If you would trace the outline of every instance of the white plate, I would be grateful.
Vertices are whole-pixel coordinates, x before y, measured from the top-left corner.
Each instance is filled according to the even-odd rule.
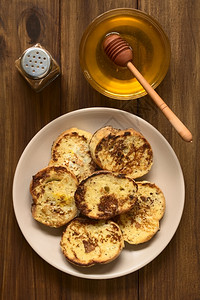
[[[113,278],[128,274],[141,268],[153,260],[165,248],[172,238],[178,226],[183,212],[185,191],[184,181],[182,171],[178,160],[172,148],[161,134],[151,125],[142,119],[130,113],[119,110],[107,108],[88,108],[71,112],[56,119],[40,130],[29,143],[25,149],[18,163],[14,177],[13,188],[13,201],[15,214],[20,228],[24,236],[32,248],[46,261],[58,269],[69,274],[80,277],[94,279],[104,279]],[[32,218],[31,211],[31,206],[32,200],[29,191],[29,187],[32,175],[36,174],[39,170],[47,165],[50,159],[50,151],[52,143],[61,132],[71,127],[77,127],[87,131],[94,132],[99,128],[106,125],[111,125],[114,127],[122,129],[132,127],[143,134],[151,144],[154,155],[154,163],[152,168],[148,175],[144,176],[144,179],[157,184],[163,190],[166,200],[166,211],[164,216],[160,223],[160,231],[155,235],[151,241],[137,246],[127,244],[119,257],[114,261],[108,264],[85,268],[77,267],[67,262],[60,249],[60,238],[63,229],[59,229],[49,228],[39,223]]]

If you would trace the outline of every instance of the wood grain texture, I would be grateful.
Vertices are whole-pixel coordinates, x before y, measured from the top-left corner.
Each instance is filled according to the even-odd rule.
[[[0,184],[1,195],[0,200],[0,295],[2,300],[44,299],[83,300],[89,299],[102,300],[132,299],[143,300],[188,300],[200,300],[200,200],[200,162],[199,158],[200,138],[199,132],[200,124],[199,118],[200,108],[199,94],[200,86],[199,70],[200,58],[199,54],[200,42],[200,2],[183,0],[134,1],[130,0],[66,0],[54,1],[46,0],[12,1],[0,0],[0,69],[1,75],[0,90],[0,126],[1,152],[0,166],[2,173]],[[73,277],[54,268],[39,257],[25,240],[17,224],[12,205],[12,186],[14,172],[22,151],[33,136],[46,124],[62,114],[79,108],[101,106],[119,108],[134,113],[148,121],[160,131],[173,147],[182,167],[186,185],[185,207],[180,225],[173,239],[163,252],[152,262],[138,271],[123,277],[109,280],[89,280]],[[194,136],[193,144],[184,143],[148,96],[132,101],[117,101],[106,98],[91,88],[81,72],[78,54],[81,37],[88,24],[97,16],[105,11],[118,7],[128,7],[141,9],[155,18],[162,26],[169,38],[171,45],[171,60],[169,72],[156,90],[171,108],[188,127]],[[14,62],[24,50],[37,42],[41,43],[52,55],[61,66],[62,75],[40,93],[34,93],[14,67]]]
[[[131,6],[129,0],[120,0],[116,1],[112,0],[104,1],[87,1],[77,0],[75,1],[61,1],[61,21],[62,19],[61,28],[62,26],[61,35],[61,45],[62,75],[61,83],[62,95],[62,108],[63,112],[69,111],[84,107],[105,106],[119,108],[125,105],[128,101],[122,102],[104,97],[91,87],[85,79],[81,70],[79,62],[79,46],[83,33],[92,20],[104,12],[111,9],[122,7],[128,7],[137,8],[137,1],[131,1]],[[135,103],[133,106],[138,107]],[[68,18],[65,17],[67,14]]]
[[[196,156],[196,147],[199,148],[199,134],[196,129],[200,126],[198,116],[200,111],[198,97],[198,92],[200,85],[198,78],[199,55],[200,37],[199,31],[194,24],[200,24],[200,19],[199,15],[200,7],[200,3],[196,1],[189,3],[186,1],[175,2],[167,1],[160,1],[159,6],[152,3],[147,3],[140,1],[140,8],[155,17],[163,26],[169,38],[171,45],[171,62],[169,71],[166,78],[157,90],[163,97],[167,103],[179,117],[187,124],[194,136],[194,140],[192,144],[187,144],[180,140],[174,130],[165,122],[163,122],[163,116],[159,116],[156,121],[151,114],[145,116],[148,121],[156,126],[170,142],[174,149],[180,161],[185,179],[186,189],[185,207],[182,220],[175,236],[175,237],[165,251],[161,254],[159,258],[140,271],[139,279],[141,299],[198,299],[200,290],[199,284],[200,272],[199,266],[200,252],[200,248],[199,244],[200,238],[198,227],[200,226],[198,214],[199,208],[199,196],[197,190],[198,188],[195,183],[199,180],[200,168],[199,161]],[[167,272],[165,261],[168,261],[167,268]]]

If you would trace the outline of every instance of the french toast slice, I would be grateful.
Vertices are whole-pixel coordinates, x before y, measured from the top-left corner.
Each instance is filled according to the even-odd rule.
[[[78,181],[80,181],[88,176],[94,172],[96,166],[90,154],[89,146],[89,142],[92,136],[92,134],[86,131],[76,128],[70,128],[62,133],[54,142],[52,147],[51,154],[51,159],[48,165],[63,165],[67,167],[77,177]]]
[[[112,221],[93,220],[86,218],[78,217],[71,221],[67,226],[62,236],[60,244],[63,253],[69,262],[81,266],[89,267],[95,264],[104,264],[110,262],[118,257],[124,247],[124,243],[121,231],[118,225]]]
[[[76,178],[68,169],[63,166],[49,166],[39,171],[36,175],[33,176],[30,186],[30,192],[32,196],[33,201],[32,206],[32,214],[34,219],[43,224],[52,227],[58,227],[62,226],[72,220],[77,214],[77,208],[75,204],[74,196],[78,183]]]
[[[89,146],[92,157],[96,164],[102,169],[114,172],[121,173],[125,174],[133,179],[138,178],[148,173],[152,167],[153,161],[153,154],[152,149],[149,143],[143,135],[131,128],[123,130],[117,129],[110,126],[106,126],[96,131],[93,135],[90,142]]]
[[[116,223],[119,225],[123,235],[124,240],[131,244],[139,244],[148,241],[156,234],[159,229],[159,220],[163,217],[165,210],[165,198],[163,193],[160,188],[156,185],[152,183],[144,181],[146,182],[137,182],[138,186],[138,191],[137,193],[138,197],[136,202],[134,206],[131,210],[126,213],[120,215],[115,218]]]
[[[111,172],[105,171],[97,171],[85,179],[79,184],[75,193],[75,199],[76,205],[82,214],[90,218],[95,219],[110,219],[116,215],[120,214],[129,210],[134,206],[136,199],[137,189],[137,185],[133,179],[129,178],[124,175],[119,174],[115,174]]]

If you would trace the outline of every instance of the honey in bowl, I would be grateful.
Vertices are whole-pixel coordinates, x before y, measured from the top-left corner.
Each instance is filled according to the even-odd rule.
[[[99,92],[111,98],[124,100],[131,99],[135,99],[146,95],[146,92],[129,70],[125,67],[118,66],[111,61],[104,52],[102,45],[104,39],[107,34],[114,33],[120,34],[121,37],[128,42],[132,49],[133,53],[133,62],[136,67],[150,84],[155,88],[160,84],[167,72],[170,60],[170,45],[167,37],[158,23],[149,16],[139,10],[131,9],[116,9],[107,12],[95,19],[88,27],[84,33],[80,45],[80,63],[84,74],[89,83]]]

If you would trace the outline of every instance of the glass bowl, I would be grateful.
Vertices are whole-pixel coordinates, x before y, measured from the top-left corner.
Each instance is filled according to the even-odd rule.
[[[115,9],[106,12],[94,19],[87,28],[84,33],[81,40],[79,49],[80,63],[84,76],[93,88],[104,95],[110,98],[122,100],[136,99],[147,94],[146,92],[129,70],[125,67],[119,67],[110,60],[104,52],[102,43],[106,35],[110,33],[118,33],[129,43],[133,50],[133,63],[154,89],[159,85],[165,76],[168,70],[170,61],[170,44],[168,38],[158,22],[150,16],[140,10],[127,8]]]

